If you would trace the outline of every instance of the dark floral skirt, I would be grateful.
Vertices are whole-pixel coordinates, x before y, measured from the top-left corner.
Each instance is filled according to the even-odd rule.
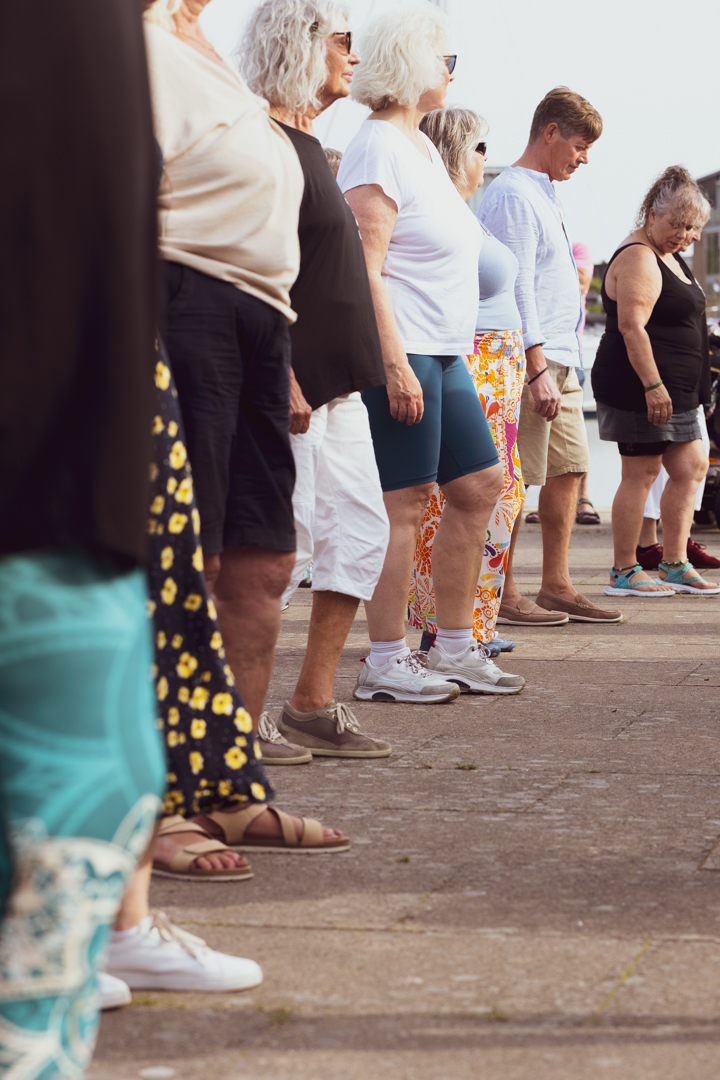
[[[164,734],[168,763],[168,786],[163,813],[190,816],[243,803],[266,802],[274,794],[261,762],[261,752],[226,658],[214,605],[204,580],[202,551],[199,545],[200,520],[194,497],[192,476],[183,437],[181,414],[169,362],[163,346],[159,343],[155,377],[158,410],[153,423],[154,450],[151,468],[152,496],[148,528],[151,538],[150,609],[155,631],[155,675],[158,707],[158,725]]]

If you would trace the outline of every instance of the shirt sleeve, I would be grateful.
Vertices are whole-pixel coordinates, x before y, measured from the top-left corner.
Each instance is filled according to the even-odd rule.
[[[342,159],[337,179],[343,193],[355,187],[374,184],[380,186],[385,194],[395,202],[399,212],[405,201],[404,189],[400,164],[391,144],[374,133],[361,142],[356,140],[350,144]]]
[[[478,212],[478,217],[493,235],[510,249],[518,260],[519,268],[515,288],[515,295],[522,322],[523,338],[525,350],[537,345],[543,345],[546,339],[540,327],[535,295],[535,275],[539,230],[537,219],[526,199],[508,194],[503,194],[499,198],[482,200]]]

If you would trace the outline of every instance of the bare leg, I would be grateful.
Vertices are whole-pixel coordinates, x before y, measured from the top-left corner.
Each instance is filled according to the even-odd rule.
[[[696,492],[707,471],[707,456],[700,439],[687,443],[671,443],[662,459],[669,476],[661,501],[661,512],[663,524],[664,557],[667,562],[679,562],[687,559],[687,543],[693,518]],[[713,583],[707,582],[709,588]]]
[[[276,643],[280,628],[282,595],[289,582],[295,561],[294,553],[252,547],[228,546],[221,555],[208,556],[206,560],[206,580],[216,602],[220,627],[229,662],[242,698],[257,730],[271,676]]]
[[[150,857],[146,862],[140,865],[129,882],[126,890],[116,919],[115,930],[124,931],[131,929],[138,925],[150,912],[148,900],[152,865]]]
[[[438,626],[448,630],[472,628],[474,603],[489,518],[502,492],[503,472],[501,465],[495,465],[490,468],[461,477],[445,485],[443,491],[446,500],[441,521],[433,543],[432,554],[432,566]]]
[[[339,660],[359,605],[358,598],[339,593],[318,591],[313,593],[312,609],[306,651],[302,669],[290,703],[293,707],[302,712],[309,712],[322,707],[333,697],[333,684]]]
[[[614,566],[619,570],[636,564],[636,549],[643,521],[643,509],[650,489],[659,472],[661,461],[661,456],[644,455],[637,457],[622,456],[622,478],[613,502],[612,513],[614,553]],[[633,585],[643,583],[642,591],[655,592],[663,590],[652,582],[644,572],[638,572],[632,579]]]
[[[522,518],[522,507],[516,518],[513,528],[509,549],[507,568],[505,577],[505,581],[502,594],[502,602],[514,607],[521,598],[521,594],[514,582],[513,571],[513,559],[517,540],[521,526]]]
[[[390,537],[383,569],[372,600],[365,603],[370,641],[395,641],[405,636],[408,587],[412,579],[413,559],[416,540],[426,505],[432,491],[431,483],[384,493],[384,500],[390,523]]]
[[[658,521],[653,518],[643,517],[642,521],[642,525],[638,542],[640,547],[649,547],[658,543],[658,536],[657,531]]]
[[[578,482],[582,474],[569,473],[554,477],[548,477],[540,491],[539,510],[543,544],[543,560],[542,589],[573,602],[576,592],[571,580],[568,561],[569,542],[576,515]]]
[[[577,495],[577,500],[579,501],[588,498],[587,483],[588,485],[588,473],[582,473],[580,479]]]

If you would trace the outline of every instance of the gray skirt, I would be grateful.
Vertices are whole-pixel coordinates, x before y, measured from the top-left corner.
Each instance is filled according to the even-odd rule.
[[[618,408],[596,401],[599,436],[602,441],[633,443],[687,442],[702,438],[698,410],[694,409],[680,413],[674,413],[667,423],[656,426],[648,421],[647,412],[627,411]]]

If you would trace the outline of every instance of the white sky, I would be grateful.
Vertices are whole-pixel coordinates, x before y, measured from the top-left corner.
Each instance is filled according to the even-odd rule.
[[[608,257],[630,229],[638,205],[654,177],[670,164],[682,163],[697,177],[720,169],[720,0],[606,0],[595,4],[574,0],[447,0],[452,36],[451,51],[458,54],[455,82],[451,86],[448,102],[466,105],[482,114],[490,124],[488,164],[505,165],[517,159],[524,148],[534,107],[551,87],[564,83],[588,98],[604,118],[604,134],[590,152],[590,164],[559,188],[573,240],[588,242],[597,263]],[[254,0],[211,0],[202,17],[206,32],[221,49],[231,52]],[[343,151],[367,112],[352,102],[339,102],[316,122],[316,131],[323,143]],[[350,0],[350,28],[359,32],[369,12],[378,13],[394,0]]]

